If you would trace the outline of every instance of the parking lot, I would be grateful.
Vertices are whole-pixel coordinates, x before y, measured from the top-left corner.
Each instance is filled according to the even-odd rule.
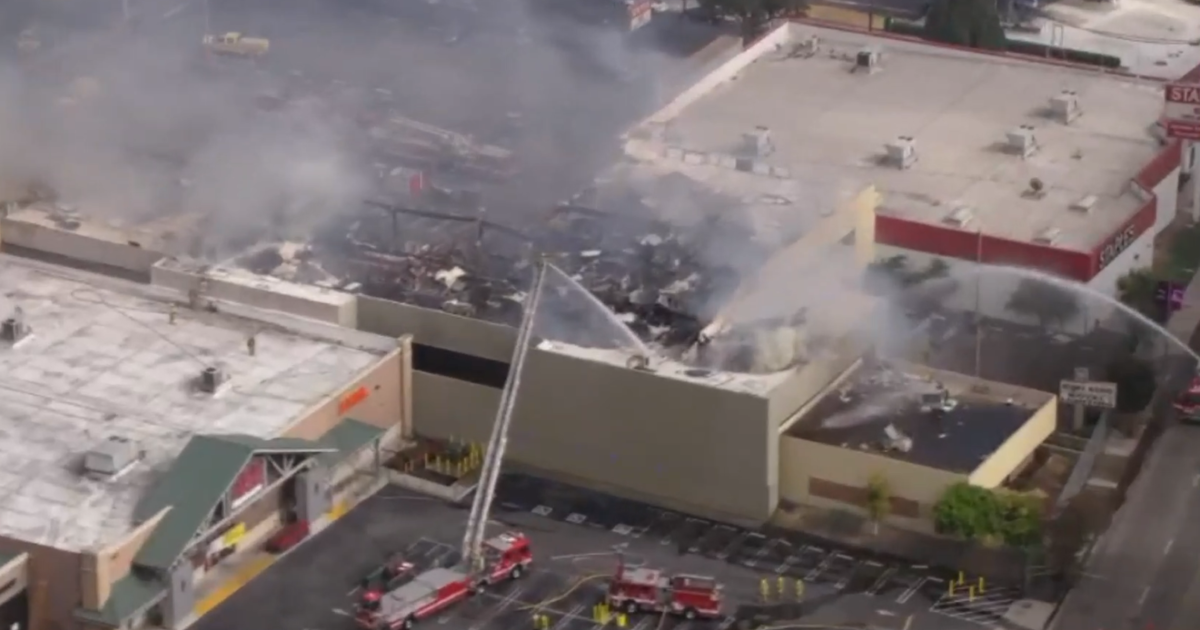
[[[743,567],[771,581],[772,576],[804,581],[807,598],[859,595],[872,598],[880,606],[889,606],[909,612],[922,611],[990,627],[1000,622],[1011,604],[1022,597],[1019,589],[1009,585],[993,584],[984,577],[963,575],[964,583],[951,594],[950,588],[961,576],[952,568],[940,568],[906,562],[854,549],[841,548],[799,533],[776,535],[752,531],[519,475],[507,475],[501,480],[497,499],[509,514],[527,512],[534,516],[586,528],[605,529],[636,544],[648,544],[679,554],[699,556]]]
[[[816,625],[870,624],[882,628],[901,628],[911,616],[913,628],[932,627],[947,630],[993,628],[1019,594],[1013,589],[991,583],[972,597],[965,587],[949,591],[957,576],[947,571],[901,563],[809,541],[800,536],[770,536],[593,494],[583,503],[572,502],[565,488],[554,487],[555,504],[517,504],[512,477],[503,484],[489,534],[518,529],[529,535],[536,555],[533,570],[517,582],[502,584],[425,622],[424,627],[448,627],[457,630],[532,630],[534,613],[548,616],[551,630],[585,630],[604,626],[593,618],[593,607],[601,601],[605,577],[612,575],[619,552],[628,565],[654,567],[666,572],[713,576],[723,585],[726,618],[703,623],[656,617],[627,619],[626,628],[637,630],[723,630],[764,609],[763,604],[782,604],[778,618]],[[401,557],[421,570],[460,562],[459,547],[467,515],[466,510],[390,486],[287,555],[195,624],[197,630],[260,626],[281,630],[349,630],[364,580],[390,558]]]

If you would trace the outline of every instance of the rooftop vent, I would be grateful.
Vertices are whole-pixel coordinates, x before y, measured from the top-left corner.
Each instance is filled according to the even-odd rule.
[[[1097,195],[1087,195],[1071,203],[1070,208],[1071,210],[1083,213],[1090,213],[1098,201]]]
[[[871,48],[866,48],[861,50],[856,54],[854,71],[873,73],[881,69],[881,54],[879,50]]]
[[[142,457],[143,453],[128,439],[121,437],[110,437],[85,454],[83,461],[83,471],[86,476],[96,479],[110,479],[120,475],[137,463]]]
[[[1033,242],[1043,245],[1055,245],[1058,241],[1061,231],[1057,228],[1053,227],[1049,227],[1042,230],[1033,238]]]
[[[1076,92],[1071,90],[1064,90],[1059,94],[1051,99],[1050,108],[1055,119],[1065,124],[1070,124],[1082,114],[1079,104],[1078,96]]]
[[[887,162],[901,169],[906,169],[912,166],[917,160],[917,156],[915,150],[915,141],[913,137],[909,136],[900,136],[895,140],[886,144],[886,156]]]
[[[1033,127],[1029,125],[1021,125],[1007,133],[1007,145],[1010,151],[1024,158],[1028,158],[1036,152],[1037,148],[1037,143]]]
[[[796,56],[810,57],[814,56],[820,52],[820,38],[816,35],[811,35],[799,44],[794,52]]]
[[[974,221],[974,212],[973,208],[966,206],[959,206],[947,215],[943,221],[947,224],[959,228],[964,228]]]
[[[25,321],[23,310],[21,307],[16,307],[11,316],[0,322],[0,339],[11,344],[15,344],[28,337],[30,330]]]
[[[203,392],[215,394],[228,378],[221,368],[214,366],[208,366],[203,369],[198,380],[198,389]]]
[[[743,140],[746,153],[751,156],[761,158],[769,156],[774,150],[774,148],[769,128],[765,126],[756,126],[753,131],[743,134]]]
[[[913,446],[913,442],[911,438],[903,433],[892,424],[888,424],[884,429],[885,437],[884,444],[885,450],[894,451],[898,451],[904,453],[910,452]]]

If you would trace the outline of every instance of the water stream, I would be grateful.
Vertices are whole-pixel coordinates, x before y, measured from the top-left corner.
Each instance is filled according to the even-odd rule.
[[[1049,284],[1084,298],[1097,300],[1113,307],[1150,330],[1161,335],[1169,342],[1199,362],[1200,355],[1189,347],[1188,343],[1175,337],[1163,326],[1115,298],[1078,282],[1062,278],[1036,270],[1009,266],[996,266],[982,265],[973,270],[976,275],[1007,275]]]
[[[599,299],[564,272],[552,264],[548,264],[544,282],[546,297],[539,307],[536,333],[550,339],[587,347],[598,341],[603,344],[649,358],[653,355],[649,347],[610,309]],[[568,313],[563,307],[571,308]],[[577,309],[582,304],[584,309]]]

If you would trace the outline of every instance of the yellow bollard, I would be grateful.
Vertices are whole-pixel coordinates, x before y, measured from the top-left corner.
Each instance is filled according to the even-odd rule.
[[[960,586],[964,584],[965,582],[965,576],[963,571],[959,571],[958,574],[957,582]]]
[[[542,614],[542,626],[543,630],[548,630],[551,626],[551,620],[548,615]]]
[[[532,617],[533,626],[534,630],[540,630],[541,626],[540,615],[536,614],[533,614]]]
[[[948,586],[948,596],[953,597],[955,593],[956,587],[956,582],[953,580],[951,580]]]
[[[975,598],[975,586],[970,586],[968,590],[969,594],[968,598],[969,602],[973,602]]]
[[[784,597],[786,582],[786,578],[781,574],[777,579],[777,592],[780,599]]]
[[[797,578],[795,586],[796,596],[796,600],[802,600],[804,596],[805,587],[804,583],[802,579]]]
[[[593,613],[593,621],[600,622],[601,617],[600,606],[599,604],[593,606],[592,615]]]
[[[769,601],[770,597],[770,586],[768,581],[765,578],[760,581],[760,591],[761,597],[764,602]]]
[[[601,622],[606,625],[611,619],[612,615],[608,603],[601,603],[601,611],[602,615]]]
[[[626,613],[619,613],[617,619],[617,623],[618,627],[623,628],[627,626],[628,619]]]
[[[978,592],[982,594],[984,592],[985,586],[985,581],[983,576],[980,576],[978,582]]]
[[[431,457],[432,457],[430,453],[425,453],[424,457],[425,463],[425,467],[428,468],[431,464]]]

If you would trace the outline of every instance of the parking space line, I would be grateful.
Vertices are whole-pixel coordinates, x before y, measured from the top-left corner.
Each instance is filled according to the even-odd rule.
[[[469,630],[478,630],[491,622],[511,605],[517,601],[519,597],[524,591],[524,587],[518,586],[505,596],[501,600],[490,613],[469,626]]]
[[[726,559],[731,555],[732,551],[742,544],[750,535],[750,533],[744,531],[736,535],[721,551],[717,553],[717,557],[722,560]]]
[[[896,602],[900,604],[905,604],[919,591],[930,578],[926,576],[924,576],[911,585],[897,597]]]
[[[743,544],[751,538],[761,538],[766,542],[755,553],[753,557],[743,560],[743,565],[752,568],[756,568],[757,564],[767,553],[775,542],[774,540],[769,540],[761,534],[751,533],[746,536],[743,540]]]
[[[810,582],[816,579],[820,574],[824,572],[833,561],[837,554],[830,554],[824,558],[820,564],[808,572],[803,579],[806,582]]]
[[[584,605],[579,605],[562,615],[560,620],[552,628],[552,630],[563,630],[573,621],[577,619],[581,619],[579,613],[584,609]]]
[[[891,579],[898,571],[895,567],[888,567],[865,592],[869,596],[876,596],[889,583]],[[875,562],[874,566],[882,566]],[[870,561],[868,564],[872,564]]]

